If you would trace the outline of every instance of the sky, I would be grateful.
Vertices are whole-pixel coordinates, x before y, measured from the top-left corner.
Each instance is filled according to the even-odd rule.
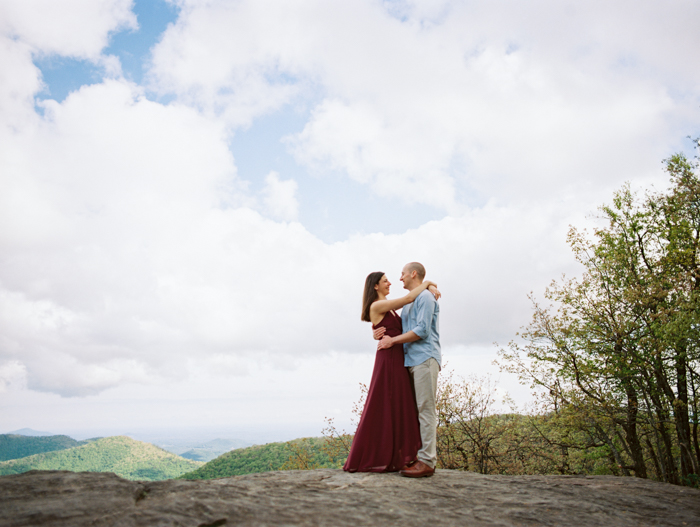
[[[696,66],[700,4],[696,1],[549,1],[349,0],[0,0],[0,433],[27,427],[80,437],[129,433],[138,438],[183,434],[264,442],[320,434],[326,417],[349,429],[352,405],[371,376],[375,347],[368,324],[360,321],[361,288],[368,273],[382,270],[391,279],[393,297],[404,294],[398,277],[405,262],[421,261],[442,292],[440,330],[445,366],[458,377],[489,376],[522,407],[531,390],[492,364],[498,353],[531,319],[530,293],[539,299],[550,281],[582,272],[565,242],[569,227],[595,229],[597,209],[627,182],[636,190],[667,187],[662,160],[679,151],[694,156],[692,137],[700,137],[700,70]]]

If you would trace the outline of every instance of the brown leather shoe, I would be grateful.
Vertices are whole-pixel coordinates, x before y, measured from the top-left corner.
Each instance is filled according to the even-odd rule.
[[[404,466],[399,470],[401,471],[405,470],[413,466],[417,463],[417,460],[414,460],[410,461]]]
[[[430,467],[426,464],[421,461],[417,461],[414,465],[408,468],[400,470],[401,476],[417,478],[422,477],[428,477],[434,475],[435,469]]]

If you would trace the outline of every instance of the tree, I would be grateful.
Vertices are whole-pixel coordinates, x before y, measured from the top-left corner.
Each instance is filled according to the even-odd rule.
[[[558,416],[568,415],[560,424],[588,439],[586,449],[599,449],[604,445],[623,474],[677,483],[691,483],[697,480],[700,464],[698,441],[698,418],[700,299],[700,183],[697,164],[678,154],[665,161],[672,187],[665,193],[648,193],[642,200],[626,185],[615,195],[612,205],[600,208],[605,226],[594,231],[593,239],[572,227],[568,237],[569,244],[585,271],[581,278],[555,282],[544,292],[548,307],[535,302],[532,322],[522,334],[523,346],[512,341],[508,351],[501,350],[503,368],[515,372],[545,393],[544,410]]]
[[[437,437],[438,468],[472,470],[485,474],[494,471],[501,464],[503,453],[499,447],[499,440],[504,434],[507,424],[504,419],[498,419],[494,406],[496,402],[496,389],[489,379],[476,379],[454,381],[452,372],[443,370],[438,386],[437,405],[438,424]]]

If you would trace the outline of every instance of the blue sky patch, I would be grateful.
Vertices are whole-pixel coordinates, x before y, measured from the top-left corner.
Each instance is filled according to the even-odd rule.
[[[163,33],[169,24],[174,23],[177,19],[179,12],[176,6],[163,0],[135,0],[133,10],[136,15],[139,26],[138,30],[128,30],[120,32],[112,36],[109,47],[105,50],[105,54],[117,55],[121,61],[124,77],[140,85],[150,58],[150,51],[153,46],[158,43]]]
[[[160,39],[167,26],[176,20],[179,12],[176,6],[163,0],[135,0],[133,10],[136,15],[139,26],[137,30],[124,30],[111,35],[109,46],[103,50],[103,55],[116,55],[120,60],[124,77],[141,85],[150,57],[150,50]],[[52,55],[37,58],[34,62],[41,71],[45,89],[39,94],[38,99],[52,99],[61,102],[72,92],[84,85],[94,84],[102,81],[105,72],[101,67],[87,60]]]

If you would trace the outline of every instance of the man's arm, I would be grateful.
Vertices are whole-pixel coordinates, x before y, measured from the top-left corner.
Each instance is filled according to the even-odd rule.
[[[383,349],[391,347],[396,344],[415,342],[428,336],[429,331],[435,311],[436,301],[432,295],[422,295],[415,300],[414,307],[416,310],[416,326],[407,332],[395,337],[383,337],[380,341],[377,349]]]
[[[373,336],[374,340],[381,340],[386,332],[386,328],[383,326],[373,329]],[[436,301],[438,299],[442,296],[440,292],[435,286],[432,285],[427,288],[432,294]]]
[[[384,349],[392,347],[393,345],[406,343],[418,341],[422,338],[412,331],[408,331],[407,333],[404,333],[395,337],[390,337],[386,336],[380,341],[377,349]]]
[[[437,304],[437,302],[432,295],[422,295],[418,298],[417,298],[414,304],[416,311],[416,325],[410,329],[421,339],[428,337]]]

